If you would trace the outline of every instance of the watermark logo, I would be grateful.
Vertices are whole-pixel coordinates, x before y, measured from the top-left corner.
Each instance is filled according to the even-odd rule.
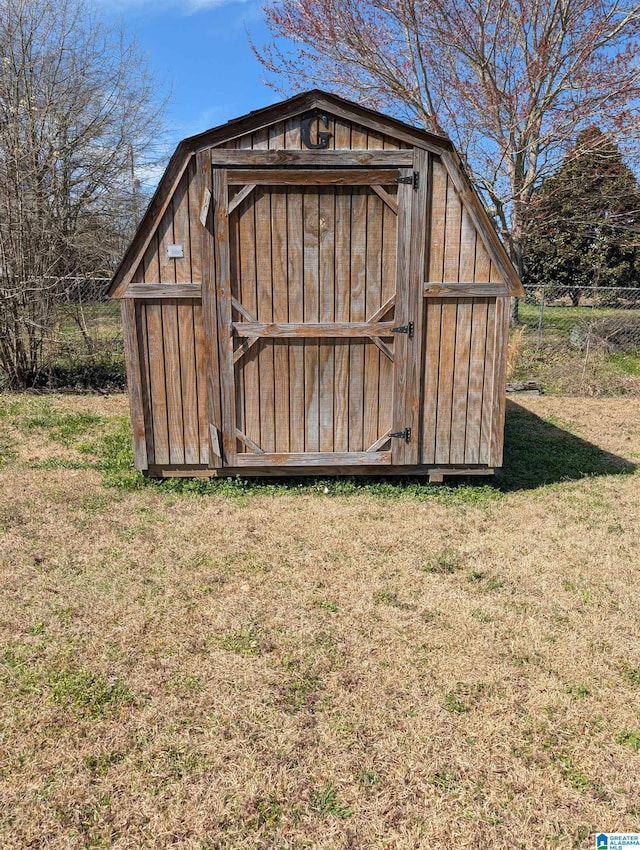
[[[598,833],[595,837],[595,844],[596,850],[629,850],[629,848],[636,848],[640,850],[640,833]]]

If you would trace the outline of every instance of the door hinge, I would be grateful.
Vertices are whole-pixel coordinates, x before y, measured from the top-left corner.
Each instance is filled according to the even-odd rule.
[[[419,172],[415,171],[411,175],[407,176],[401,176],[397,178],[396,182],[399,184],[405,184],[412,185],[414,190],[418,191],[419,185]]]
[[[394,432],[389,435],[391,438],[395,438],[404,439],[408,444],[411,440],[411,436],[412,430],[410,427],[406,427],[405,429],[399,432]]]
[[[409,338],[412,338],[414,333],[414,322],[410,321],[405,325],[393,327],[392,330],[393,333],[402,333],[407,334]]]

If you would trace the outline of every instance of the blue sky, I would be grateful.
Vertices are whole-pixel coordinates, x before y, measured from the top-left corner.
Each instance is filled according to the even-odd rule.
[[[146,52],[152,71],[171,93],[167,114],[168,148],[170,153],[181,138],[197,133],[279,100],[283,97],[264,83],[265,71],[251,51],[246,34],[247,28],[258,46],[267,40],[268,32],[262,20],[262,4],[253,0],[96,0],[108,17],[122,20],[127,31],[136,37],[142,49]]]

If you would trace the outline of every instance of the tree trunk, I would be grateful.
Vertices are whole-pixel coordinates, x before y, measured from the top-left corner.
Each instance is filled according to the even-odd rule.
[[[524,273],[523,250],[522,240],[516,238],[512,235],[509,246],[511,258],[520,279],[522,281]],[[519,297],[511,297],[511,319],[510,323],[513,328],[519,325]]]

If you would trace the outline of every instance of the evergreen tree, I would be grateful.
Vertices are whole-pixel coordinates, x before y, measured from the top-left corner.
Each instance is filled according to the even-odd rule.
[[[581,293],[579,287],[591,286],[622,287],[638,285],[640,268],[640,191],[634,174],[624,162],[618,146],[596,126],[590,126],[578,136],[575,147],[566,156],[555,173],[543,181],[535,193],[526,215],[527,236],[524,267],[526,284],[553,286],[555,295],[569,295],[574,305],[578,305]]]

